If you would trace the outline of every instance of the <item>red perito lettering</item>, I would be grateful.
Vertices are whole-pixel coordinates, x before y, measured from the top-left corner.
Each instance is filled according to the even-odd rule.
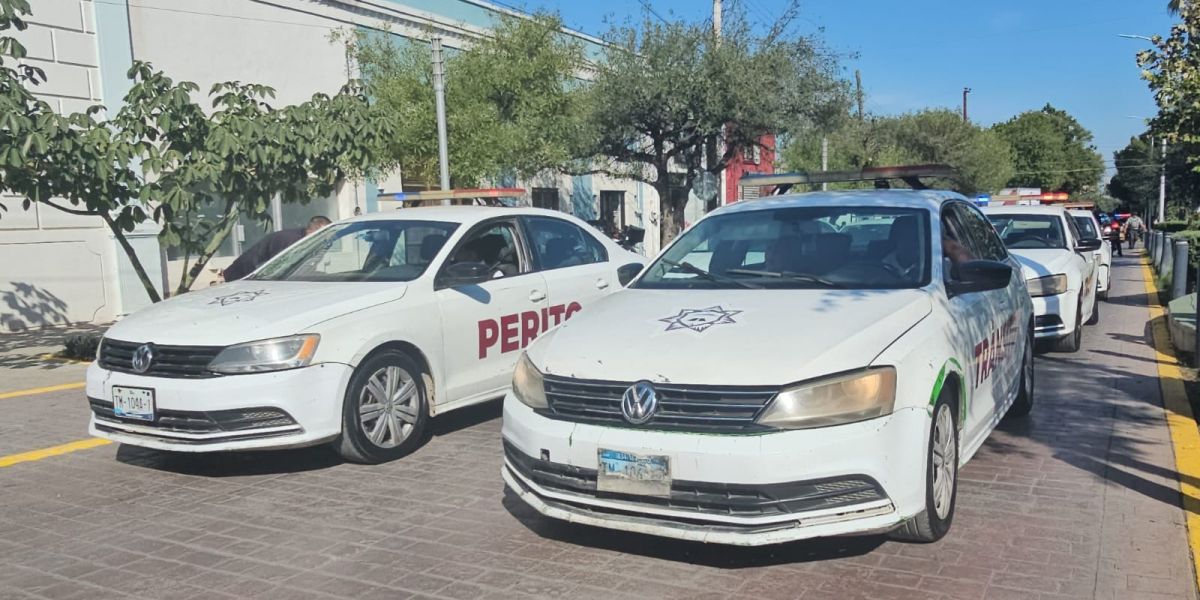
[[[573,314],[581,310],[581,305],[577,302],[571,302],[566,308],[564,320],[571,318]]]
[[[520,347],[527,347],[529,343],[535,339],[539,332],[539,320],[538,313],[534,311],[526,311],[521,314],[521,336]]]
[[[563,314],[565,309],[564,305],[556,305],[549,307],[549,313],[554,318],[554,325],[557,325],[561,323]]]
[[[500,319],[500,327],[502,334],[500,344],[500,349],[502,353],[506,353],[514,351],[519,348],[518,343],[518,314],[503,315]]]
[[[488,350],[491,346],[495,345],[499,338],[499,329],[495,320],[482,320],[478,322],[478,358],[482,359],[486,358]]]
[[[541,332],[543,333],[547,331],[549,327],[548,308],[541,308]]]

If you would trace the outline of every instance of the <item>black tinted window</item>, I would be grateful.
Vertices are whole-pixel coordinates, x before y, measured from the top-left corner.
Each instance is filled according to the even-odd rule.
[[[540,267],[547,270],[607,261],[606,253],[600,242],[577,226],[567,221],[548,217],[529,217],[526,222],[534,255]]]
[[[976,255],[982,259],[1001,261],[1007,257],[1007,253],[1002,242],[999,238],[996,230],[988,220],[973,207],[962,203],[956,203],[956,210],[960,215],[960,219],[970,243],[974,246]]]

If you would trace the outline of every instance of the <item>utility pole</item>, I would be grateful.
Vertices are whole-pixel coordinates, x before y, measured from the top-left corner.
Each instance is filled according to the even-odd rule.
[[[433,85],[435,93],[435,98],[439,151],[440,186],[442,190],[450,190],[448,156],[448,147],[445,102],[444,66],[441,40],[440,36],[434,36],[431,41],[432,49],[432,55]],[[449,200],[443,200],[443,204],[449,204]]]
[[[964,123],[968,121],[968,95],[972,90],[968,87],[963,87],[962,106],[962,118]]]
[[[1158,210],[1158,222],[1160,223],[1165,220],[1166,183],[1165,174],[1168,145],[1167,139],[1164,138],[1161,146],[1162,152],[1162,164],[1160,172],[1160,184]]]
[[[718,40],[720,39],[722,31],[722,0],[713,0],[712,19],[714,32]]]
[[[855,73],[856,98],[858,117],[860,121],[863,121],[865,117],[864,108],[864,98],[861,75],[860,71],[856,68]]]
[[[712,7],[712,18],[714,37],[719,45],[722,35],[722,15],[723,9],[722,0],[713,0]],[[712,167],[707,162],[708,157],[718,161],[717,156],[723,152],[723,133],[724,127],[723,125],[716,140],[707,146],[712,152],[706,152],[706,168]],[[725,195],[725,190],[727,179],[727,173],[722,169],[717,177],[717,192],[715,200],[717,207],[723,206],[726,200]],[[735,200],[741,199],[740,191]]]
[[[828,139],[827,135],[823,135],[822,139],[821,154],[822,172],[828,171]],[[820,185],[822,186],[822,191],[828,190],[828,183],[824,182]]]

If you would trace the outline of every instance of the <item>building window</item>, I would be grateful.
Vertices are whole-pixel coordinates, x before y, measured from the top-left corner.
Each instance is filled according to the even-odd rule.
[[[761,147],[754,145],[743,148],[743,160],[747,163],[757,165],[761,163]]]
[[[604,223],[603,230],[610,233],[615,233],[621,231],[625,225],[624,202],[624,191],[600,191],[600,211],[599,220]]]
[[[533,188],[532,193],[532,202],[534,207],[539,208],[559,211],[560,209],[558,188]]]

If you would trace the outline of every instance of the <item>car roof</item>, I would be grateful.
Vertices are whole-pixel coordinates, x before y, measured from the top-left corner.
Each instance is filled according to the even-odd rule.
[[[954,192],[941,190],[879,189],[863,189],[859,190],[822,191],[764,197],[757,199],[736,202],[713,211],[710,215],[736,213],[749,211],[799,207],[824,206],[861,206],[907,208],[916,208],[935,212],[939,210],[943,202],[950,199],[967,200],[964,196]]]
[[[983,207],[983,211],[987,214],[1047,214],[1065,216],[1067,212],[1062,206],[1038,205],[1008,205],[1006,206],[991,206]]]
[[[394,210],[370,213],[347,219],[339,222],[373,221],[382,220],[413,220],[434,221],[465,224],[475,223],[493,217],[524,215],[549,216],[573,220],[572,215],[554,210],[526,207],[470,206],[427,206],[423,207],[411,207]]]

